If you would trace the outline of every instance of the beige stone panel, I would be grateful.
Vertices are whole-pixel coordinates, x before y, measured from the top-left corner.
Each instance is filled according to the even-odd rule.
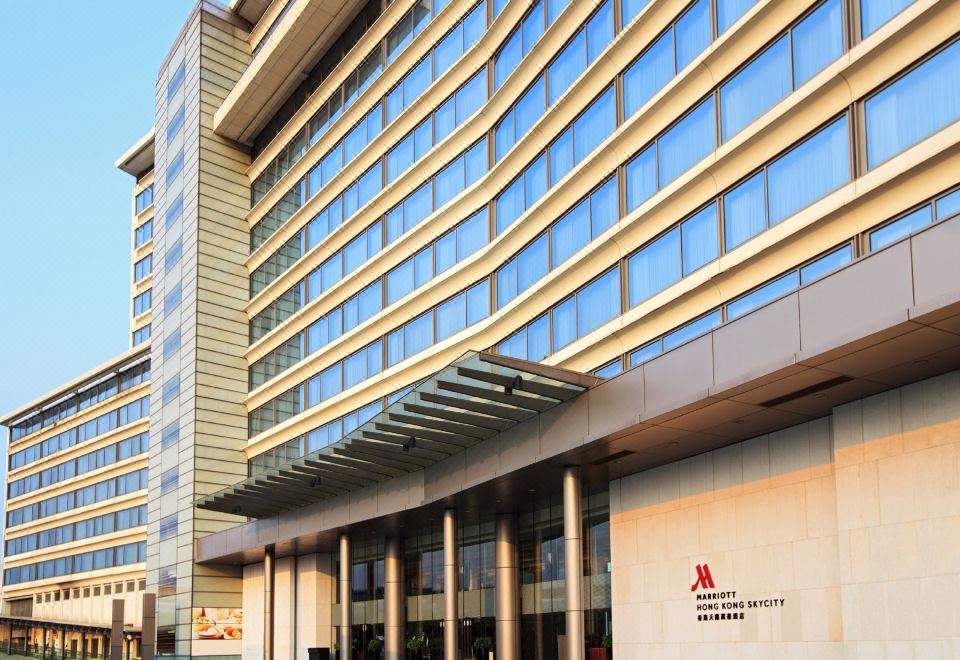
[[[264,586],[263,563],[243,566],[243,599],[244,623],[243,656],[245,660],[263,660],[264,606]]]
[[[276,559],[275,566],[274,624],[274,652],[276,660],[294,660],[296,647],[295,630],[297,603],[297,589],[296,557],[284,557]]]

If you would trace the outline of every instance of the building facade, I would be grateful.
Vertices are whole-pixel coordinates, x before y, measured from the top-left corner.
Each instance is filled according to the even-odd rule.
[[[955,548],[960,526],[960,85],[960,4],[946,0],[537,0],[236,0],[228,7],[200,0],[158,71],[154,129],[117,163],[136,178],[132,342],[151,357],[145,585],[155,595],[158,655],[302,659],[315,647],[348,658],[537,659],[723,657],[960,657],[960,623],[950,602],[960,580]]]

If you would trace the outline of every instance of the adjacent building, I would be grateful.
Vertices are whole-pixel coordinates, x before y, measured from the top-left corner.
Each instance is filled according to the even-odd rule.
[[[539,659],[721,657],[960,657],[960,625],[951,603],[960,579],[954,548],[960,529],[960,6],[948,0],[587,0],[351,0],[235,0],[229,7],[200,0],[158,70],[154,129],[117,163],[135,178],[132,345],[149,356],[145,502],[145,588],[156,597],[156,654],[286,660],[320,649],[345,658]],[[6,570],[3,612],[42,592],[44,583]],[[27,414],[19,410],[4,420],[16,430]],[[11,456],[25,440],[13,431]]]

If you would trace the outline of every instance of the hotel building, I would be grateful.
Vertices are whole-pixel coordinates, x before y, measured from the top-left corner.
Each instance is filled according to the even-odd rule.
[[[953,604],[960,581],[960,63],[960,3],[943,0],[346,0],[235,0],[229,7],[200,0],[158,70],[154,129],[117,162],[136,182],[132,343],[150,356],[145,556],[146,593],[155,594],[157,655],[284,660],[310,657],[576,660],[610,658],[960,658],[960,621]],[[6,568],[3,616],[47,588],[37,573]],[[29,434],[11,431],[11,455],[46,430],[28,424]],[[16,429],[27,409],[5,419]]]

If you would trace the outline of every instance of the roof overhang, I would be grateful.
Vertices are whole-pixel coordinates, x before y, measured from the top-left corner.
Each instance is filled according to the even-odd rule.
[[[338,532],[379,534],[405,526],[414,527],[448,507],[486,511],[510,510],[535,490],[538,496],[559,489],[561,466],[580,465],[587,482],[600,486],[613,480],[826,416],[837,406],[960,368],[960,216],[934,225],[880,251],[874,252],[823,278],[593,387],[570,401],[466,450],[464,458],[438,463],[415,475],[372,484],[362,492],[307,507],[304,501],[273,518],[256,520],[198,539],[197,557],[200,562],[242,564],[261,561],[265,547],[274,547],[277,556],[334,550]],[[275,497],[300,498],[277,483],[261,495],[261,505]]]
[[[25,417],[32,415],[57,402],[63,398],[109,377],[124,369],[150,358],[149,345],[141,345],[125,352],[59,387],[8,413],[0,418],[0,425],[10,426]]]
[[[196,502],[199,508],[258,518],[267,517],[429,467],[514,427],[576,397],[604,379],[563,369],[487,353],[469,352],[441,370],[335,443],[208,496]]]
[[[214,115],[214,129],[218,134],[248,145],[307,75],[310,70],[339,36],[364,4],[363,0],[293,0],[294,4],[267,38],[267,42],[258,51],[243,74]]]
[[[267,9],[271,5],[271,0],[232,0],[229,7],[231,12],[241,17],[252,25],[255,25],[260,20]]]
[[[132,146],[116,161],[115,166],[119,169],[133,176],[138,179],[154,167],[154,154],[155,132],[152,127],[149,132],[141,138]]]

